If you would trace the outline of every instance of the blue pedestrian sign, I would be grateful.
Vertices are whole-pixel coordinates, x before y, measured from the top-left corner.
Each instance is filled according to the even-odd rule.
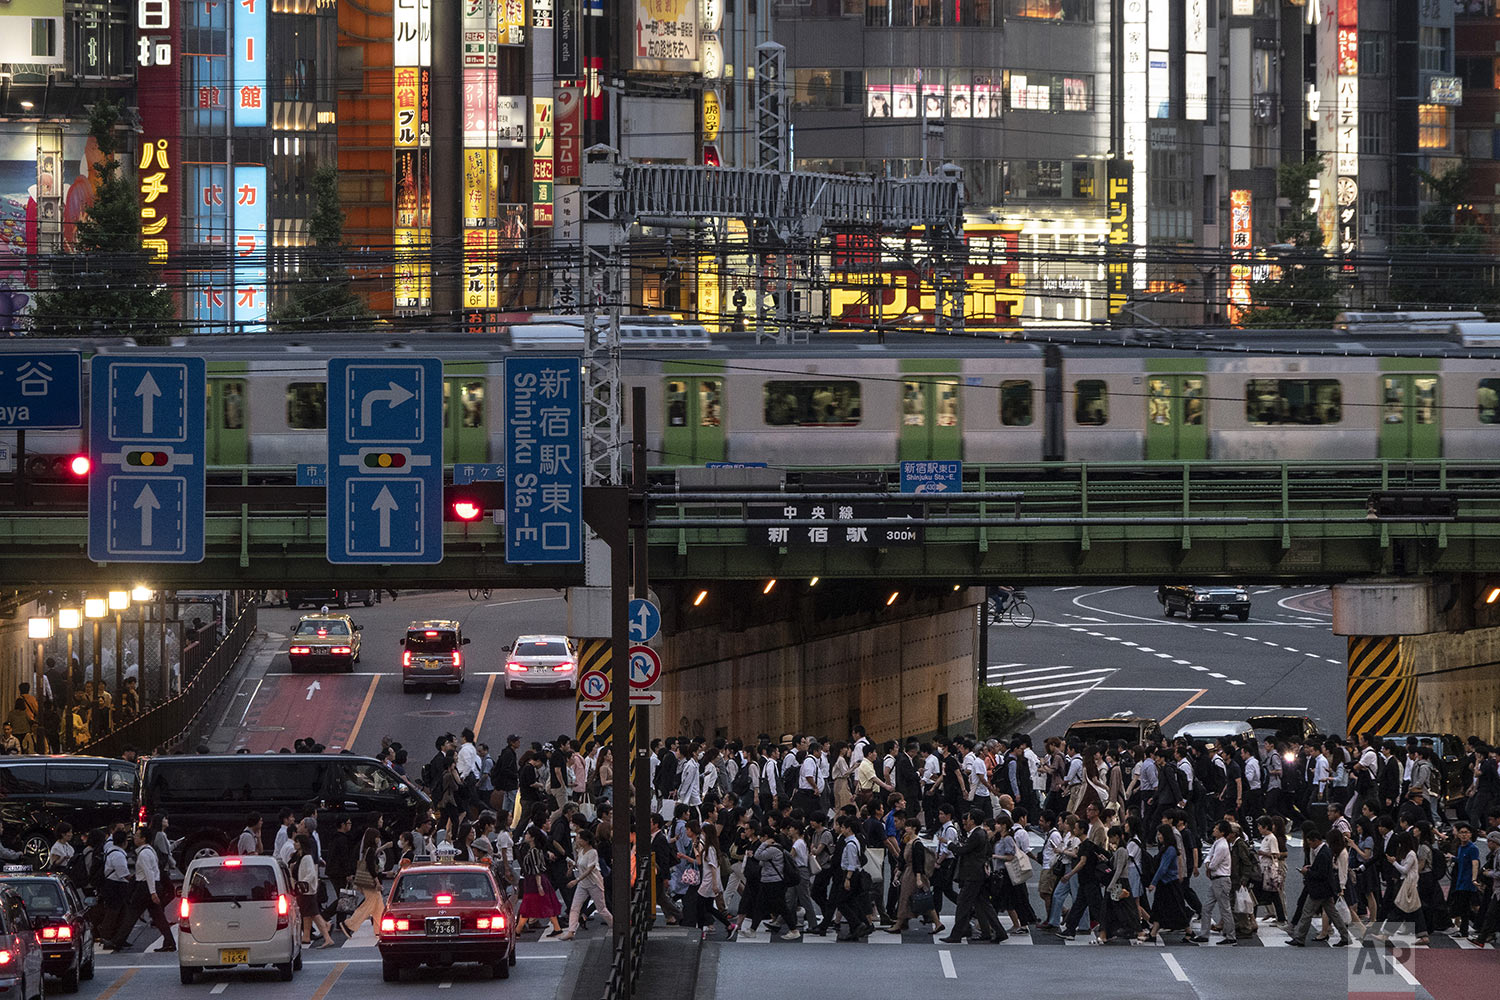
[[[660,632],[661,616],[659,608],[650,600],[639,598],[629,601],[630,641],[637,644],[649,642]]]
[[[438,358],[414,358],[388,362],[336,357],[328,365],[329,397],[327,495],[327,558],[330,563],[434,564],[443,558],[442,363]]]
[[[0,429],[69,429],[82,427],[81,396],[81,362],[79,353],[0,354]]]
[[[202,358],[156,357],[118,358],[95,356],[91,365],[90,419],[89,558],[97,562],[201,562],[204,557],[206,366]]]
[[[328,467],[326,463],[299,463],[296,468],[296,485],[310,487],[327,487]]]
[[[504,404],[506,435],[506,561],[510,563],[577,563],[583,560],[581,421],[581,371],[578,357],[510,357],[505,360]]]
[[[901,461],[901,493],[938,493],[963,492],[962,461]]]
[[[453,465],[453,482],[457,485],[465,485],[477,482],[503,482],[505,478],[505,465],[497,463],[463,463]]]

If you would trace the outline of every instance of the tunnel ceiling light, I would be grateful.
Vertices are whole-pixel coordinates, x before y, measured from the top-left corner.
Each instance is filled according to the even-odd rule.
[[[891,606],[896,602],[899,597],[900,593],[899,591],[893,591],[887,599],[885,603],[887,607]]]
[[[820,577],[815,576],[810,579],[809,583],[809,587],[815,587],[819,583]]]
[[[128,591],[119,590],[108,592],[108,606],[111,611],[122,611],[126,609],[130,606],[130,595]]]
[[[774,588],[777,582],[776,578],[770,578],[763,587],[762,594],[767,596]]]
[[[107,603],[105,599],[101,598],[87,598],[84,603],[84,616],[90,619],[99,619],[105,617],[107,610]]]
[[[51,638],[53,634],[53,623],[51,617],[30,617],[28,621],[28,638],[35,640],[45,640]]]
[[[1500,586],[1492,586],[1487,593],[1485,599],[1485,604],[1493,604],[1500,600]]]
[[[708,596],[708,591],[705,589],[699,591],[692,603],[694,607],[700,606],[705,601]]]

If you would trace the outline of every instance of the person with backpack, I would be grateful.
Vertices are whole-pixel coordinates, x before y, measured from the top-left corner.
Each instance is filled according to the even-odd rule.
[[[98,883],[99,895],[92,910],[96,939],[108,948],[118,937],[127,936],[132,925],[119,926],[130,897],[130,866],[126,850],[127,835],[122,829],[113,833],[104,846],[102,876]]]
[[[884,929],[886,933],[899,934],[905,931],[911,918],[915,915],[929,921],[932,926],[931,933],[940,933],[945,929],[936,910],[936,897],[932,889],[932,877],[936,869],[936,856],[934,851],[925,846],[918,837],[920,819],[912,816],[905,819],[901,836],[901,860],[900,893],[896,904],[893,923]]]
[[[752,859],[758,868],[757,905],[753,912],[750,927],[740,929],[741,936],[753,938],[762,919],[770,919],[769,930],[775,930],[775,920],[782,920],[785,929],[780,936],[783,941],[797,940],[801,936],[794,913],[788,908],[787,893],[798,876],[793,862],[776,838],[773,828],[763,822],[754,832],[757,839],[752,855],[746,857],[747,870]]]
[[[939,940],[952,945],[972,936],[971,918],[978,917],[980,932],[977,940],[996,943],[1006,940],[1009,936],[1000,925],[997,915],[987,896],[986,864],[990,846],[984,823],[988,816],[980,808],[973,808],[962,819],[964,834],[952,847],[957,860],[956,876],[961,888],[954,923],[949,936]]]
[[[866,937],[875,928],[867,919],[866,881],[868,877],[864,870],[868,860],[857,833],[855,818],[847,814],[840,814],[835,821],[839,839],[837,871],[830,885],[830,907],[815,934],[823,935],[832,924],[836,915],[842,916],[849,926],[849,940],[856,940]]]

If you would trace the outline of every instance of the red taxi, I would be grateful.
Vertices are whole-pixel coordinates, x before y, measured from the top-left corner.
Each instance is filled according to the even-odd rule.
[[[428,966],[445,967],[460,963],[477,963],[488,967],[495,978],[507,978],[515,961],[514,916],[509,902],[500,890],[487,866],[462,863],[415,864],[401,871],[391,889],[384,914],[379,923],[377,939],[383,962],[383,979],[388,982],[398,981],[402,970]]]

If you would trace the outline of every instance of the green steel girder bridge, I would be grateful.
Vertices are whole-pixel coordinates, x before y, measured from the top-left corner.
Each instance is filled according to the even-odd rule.
[[[966,467],[963,494],[899,495],[897,469],[785,470],[780,490],[678,490],[671,470],[653,474],[648,509],[651,580],[665,582],[780,577],[942,583],[1157,582],[1173,578],[1327,582],[1363,577],[1500,571],[1500,462],[1400,461],[1335,463],[1068,463]],[[206,558],[202,564],[94,564],[87,559],[86,487],[31,484],[23,502],[13,485],[0,486],[0,579],[9,587],[98,585],[147,579],[153,586],[277,588],[299,583],[337,586],[537,588],[583,585],[583,567],[507,566],[502,529],[490,520],[445,524],[445,560],[433,566],[332,566],[325,559],[324,489],[294,486],[291,469],[214,467],[209,470]],[[921,544],[900,546],[775,544],[767,527],[806,527],[814,520],[769,520],[764,508],[796,501],[846,503],[880,514],[838,524],[878,528],[901,523],[887,518],[916,517],[926,534]],[[502,483],[448,488],[493,509],[503,507]]]

